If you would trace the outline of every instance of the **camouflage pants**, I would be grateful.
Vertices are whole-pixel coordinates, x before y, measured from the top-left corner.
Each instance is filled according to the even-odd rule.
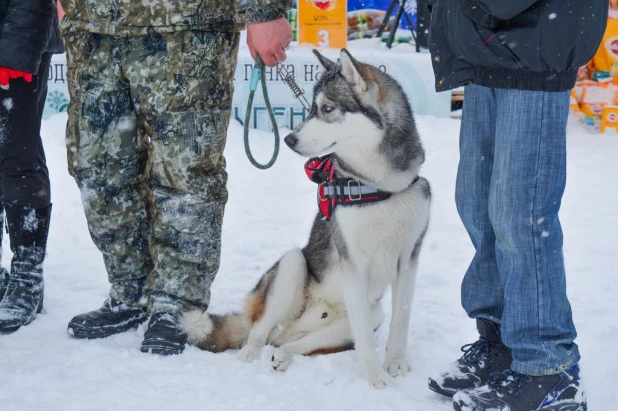
[[[194,308],[205,309],[209,302],[211,285],[219,268],[222,220],[227,199],[225,161],[223,154],[230,117],[233,88],[232,80],[237,60],[239,33],[184,31],[164,34],[153,32],[141,37],[111,36],[67,30],[64,35],[68,66],[70,101],[67,129],[67,147],[69,170],[80,188],[91,237],[103,255],[111,287],[110,296],[131,305],[150,304],[150,312],[161,311],[176,312]]]

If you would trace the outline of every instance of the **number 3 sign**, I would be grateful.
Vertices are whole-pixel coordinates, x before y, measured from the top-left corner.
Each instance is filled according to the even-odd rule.
[[[320,47],[342,48],[346,47],[347,41],[347,7],[346,0],[298,0],[298,36],[300,44],[309,44]]]

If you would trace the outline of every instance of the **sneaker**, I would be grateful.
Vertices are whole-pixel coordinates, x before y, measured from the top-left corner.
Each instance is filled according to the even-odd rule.
[[[466,345],[461,348],[464,354],[458,361],[449,364],[442,369],[432,371],[428,383],[430,389],[444,396],[451,397],[459,391],[483,386],[488,382],[492,373],[497,372],[502,372],[510,368],[512,360],[510,349],[502,343],[499,325],[485,319],[477,319],[477,328],[481,337],[475,343]]]
[[[585,395],[579,383],[579,367],[577,364],[567,370],[555,375],[537,377],[521,374],[509,369],[501,373],[493,374],[487,386],[459,392],[454,396],[454,410],[460,411],[587,411],[587,405]]]
[[[141,307],[131,306],[114,299],[110,297],[106,300],[101,308],[75,317],[68,324],[67,332],[76,338],[91,339],[103,338],[124,332],[136,327],[148,319],[147,309]]]
[[[187,336],[182,330],[179,324],[179,318],[175,315],[169,313],[157,312],[152,315],[147,330],[144,335],[144,339],[141,346],[141,351],[145,353],[150,353],[164,355],[174,355],[182,353],[187,343]]]

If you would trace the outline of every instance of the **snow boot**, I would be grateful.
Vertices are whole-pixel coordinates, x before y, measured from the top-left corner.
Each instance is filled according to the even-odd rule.
[[[161,312],[155,312],[151,317],[147,330],[144,335],[144,339],[141,346],[141,351],[145,353],[150,353],[164,355],[176,355],[182,353],[187,343],[187,336],[182,330],[179,324],[179,317],[173,314]]]
[[[579,367],[577,364],[567,370],[555,375],[537,377],[521,374],[509,369],[501,373],[493,374],[489,382],[486,386],[458,392],[454,397],[454,410],[460,411],[587,411],[587,404],[584,392],[579,383]]]
[[[51,205],[37,208],[26,206],[5,206],[11,248],[13,255],[9,277],[4,296],[0,302],[0,332],[12,332],[33,321],[38,313],[42,310],[44,297],[43,264],[45,256],[51,212]]]
[[[459,360],[431,373],[428,383],[430,389],[444,396],[451,397],[460,390],[475,388],[487,384],[493,372],[502,372],[510,368],[512,360],[510,349],[502,343],[499,325],[490,321],[482,319],[476,319],[477,327],[480,337],[475,343],[466,345],[461,348],[464,354]]]
[[[128,305],[110,297],[104,302],[102,307],[96,310],[76,316],[70,321],[67,328],[67,332],[74,337],[84,339],[94,339],[103,338],[124,332],[136,327],[148,319],[148,314],[146,308]]]

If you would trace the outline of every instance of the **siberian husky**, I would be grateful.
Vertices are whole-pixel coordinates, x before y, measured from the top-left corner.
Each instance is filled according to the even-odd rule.
[[[408,374],[410,367],[406,356],[411,305],[421,245],[428,226],[430,210],[430,184],[418,174],[424,159],[424,152],[409,103],[399,84],[391,77],[373,66],[358,62],[343,48],[337,64],[314,50],[324,70],[314,87],[312,109],[307,119],[283,140],[293,151],[310,158],[306,165],[307,174],[318,184],[318,200],[320,211],[314,221],[308,244],[302,249],[291,249],[264,274],[245,300],[243,313],[219,315],[195,311],[184,314],[183,327],[191,344],[208,351],[219,352],[229,349],[239,349],[238,358],[249,363],[259,358],[266,343],[276,347],[271,360],[274,370],[285,371],[296,354],[309,355],[332,353],[356,349],[362,375],[378,389],[394,385],[394,376]],[[388,286],[392,286],[392,316],[383,367],[375,348],[374,332],[383,320],[381,299]],[[313,157],[325,153],[330,156]]]

